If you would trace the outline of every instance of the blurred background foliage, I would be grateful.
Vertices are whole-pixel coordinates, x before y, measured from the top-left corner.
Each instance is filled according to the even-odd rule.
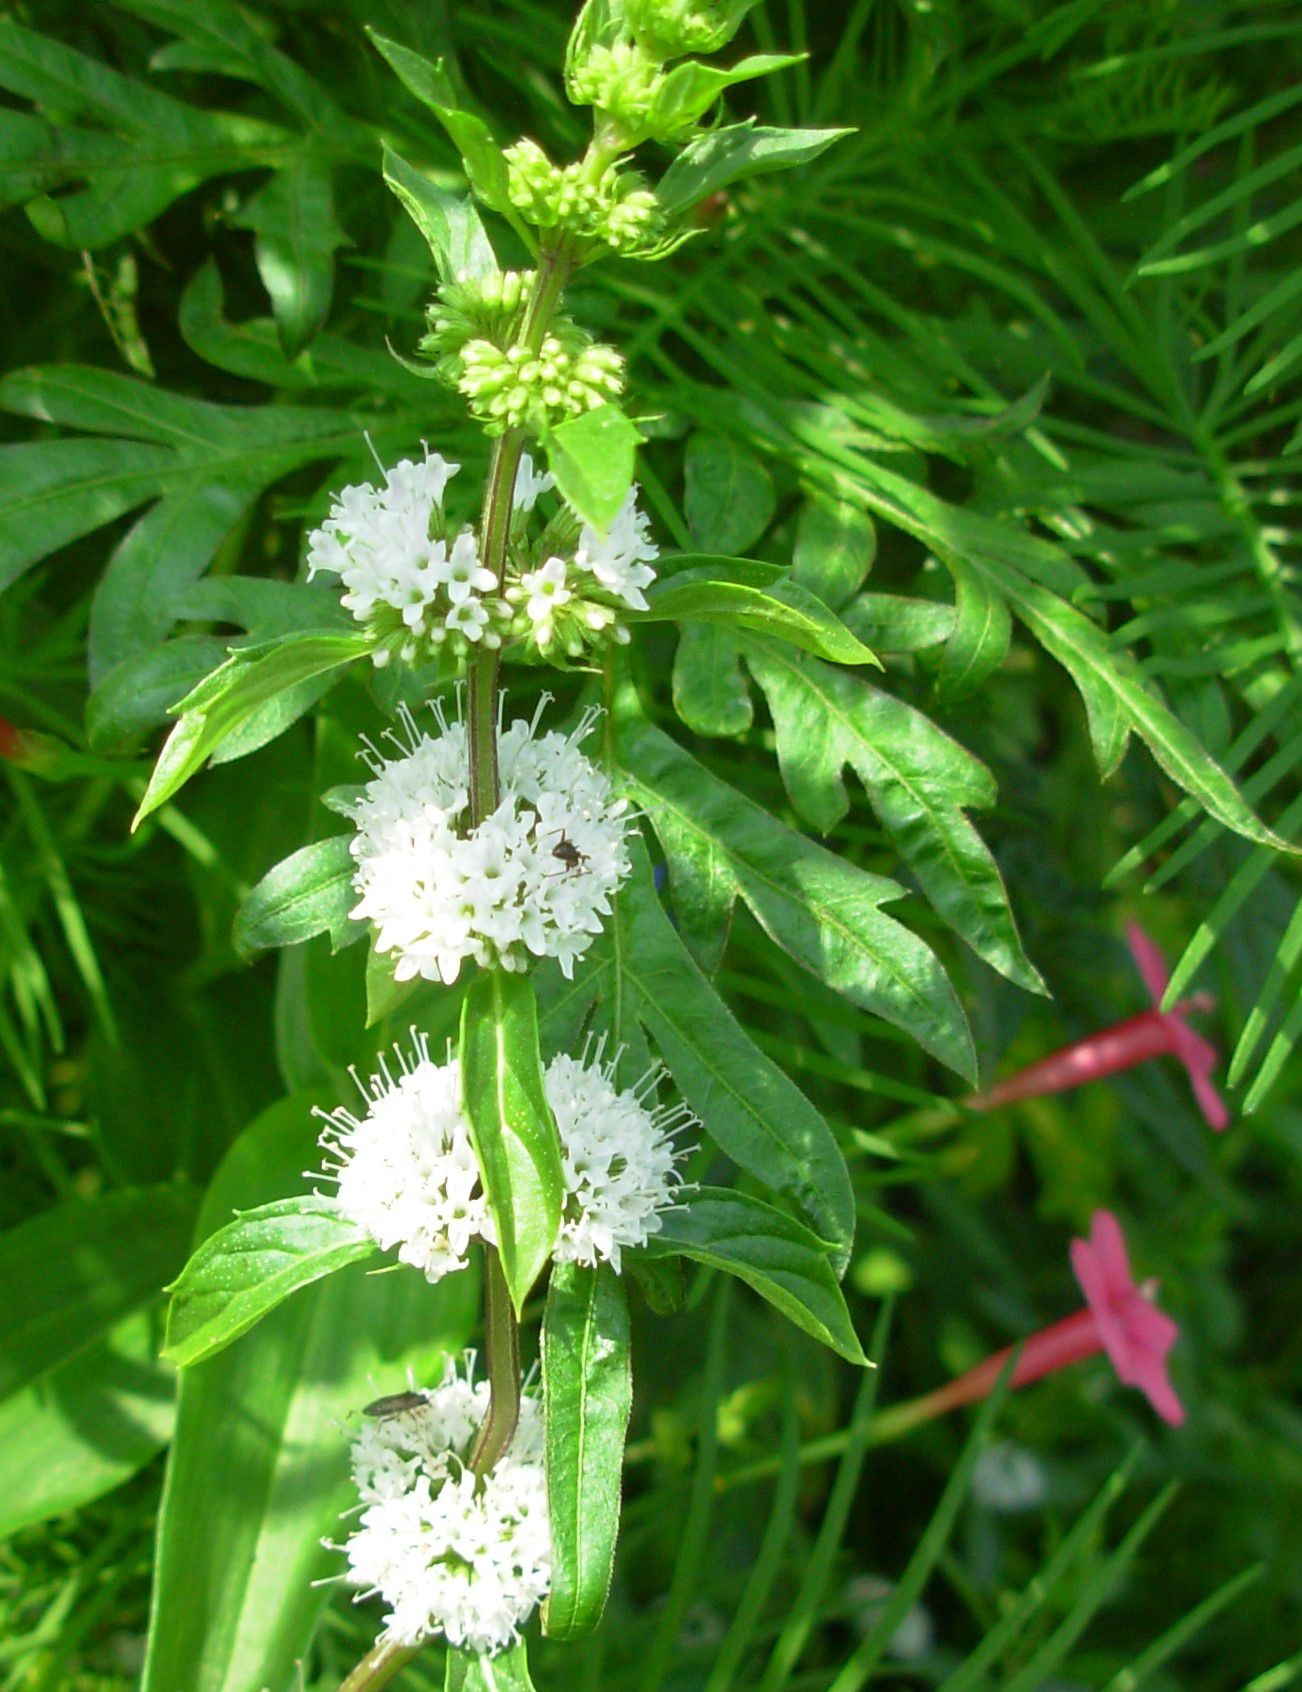
[[[1099,1203],[1115,1208],[1183,1331],[1174,1367],[1190,1420],[1171,1434],[1097,1364],[1053,1378],[1002,1404],[982,1455],[955,1422],[864,1452],[860,1384],[747,1297],[699,1281],[682,1317],[643,1311],[626,1531],[610,1613],[595,1641],[535,1653],[539,1688],[911,1687],[1280,1689],[1301,1680],[1302,1463],[1296,1275],[1301,1168],[1302,903],[1294,861],[1207,818],[1094,703],[1093,742],[1076,688],[970,554],[1014,557],[1152,683],[1283,837],[1301,834],[1297,472],[1302,442],[1300,19],[1282,0],[766,0],[745,38],[811,55],[755,94],[765,121],[855,128],[816,164],[703,204],[698,237],[661,268],[604,266],[574,288],[575,314],[626,349],[648,441],[641,478],[663,542],[788,562],[888,658],[885,684],[990,766],[999,797],[980,819],[1047,998],[994,973],[915,895],[896,908],[943,958],[972,1022],[984,1080],[1144,1007],[1119,934],[1136,916],[1215,998],[1236,1121],[1213,1140],[1173,1065],[981,1117],[958,1105],[961,1084],[902,1035],[840,1001],[735,915],[715,980],[751,1032],[828,1114],[852,1163],[861,1224],[848,1284],[862,1335],[891,1302],[877,1404],[909,1396],[1075,1307],[1066,1242]],[[365,43],[363,24],[442,57],[505,140],[526,132],[563,157],[582,139],[558,86],[569,0],[107,0],[28,0],[0,8],[0,339],[0,717],[47,739],[0,746],[0,1148],[6,1280],[42,1255],[32,1218],[165,1184],[171,1230],[106,1211],[108,1235],[151,1240],[139,1285],[156,1290],[179,1266],[201,1191],[214,1215],[258,1190],[260,1138],[293,1117],[286,1169],[311,1156],[308,1110],[395,1030],[366,1022],[360,947],[332,959],[320,939],[249,968],[229,938],[239,899],[278,858],[331,830],[314,794],[354,775],[353,749],[385,704],[350,679],[317,711],[306,693],[133,837],[127,830],[167,708],[241,632],[274,633],[327,487],[366,472],[365,429],[383,458],[426,440],[475,469],[484,451],[450,395],[405,371],[432,280],[428,255],[378,175],[380,138],[451,186],[458,162]],[[95,1345],[37,1368],[0,1400],[0,1688],[118,1690],[139,1678],[173,1382],[155,1360],[157,1299],[127,1285]],[[642,696],[716,772],[799,827],[774,763],[774,724],[721,639],[650,632],[635,649]],[[330,1687],[367,1642],[372,1619],[327,1590],[317,1642],[280,1686]],[[861,786],[830,843],[864,869],[914,882]],[[267,1378],[300,1371],[331,1311],[313,1306],[265,1350]],[[192,1686],[254,1692],[264,1682],[214,1646]],[[472,1319],[443,1301],[421,1335],[463,1341]],[[220,1614],[274,1635],[254,1590]],[[350,1399],[316,1397],[318,1449]],[[1129,1451],[1128,1483],[1084,1515]],[[400,1010],[450,1030],[455,1005]],[[214,1565],[242,1555],[215,1527]],[[415,1355],[376,1335],[376,1359]],[[303,1582],[332,1564],[309,1546]],[[1047,1560],[1044,1593],[1015,1602]]]

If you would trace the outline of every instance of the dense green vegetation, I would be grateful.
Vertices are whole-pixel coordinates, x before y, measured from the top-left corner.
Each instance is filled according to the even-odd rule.
[[[648,1268],[632,1293],[635,1390],[616,1581],[601,1629],[582,1642],[530,1641],[538,1690],[898,1687],[1279,1692],[1301,1680],[1302,1472],[1296,1279],[1302,1160],[1298,754],[1302,747],[1296,485],[1302,442],[1298,21],[1286,5],[1147,0],[764,0],[737,46],[809,57],[724,97],[729,120],[852,131],[799,169],[741,180],[695,207],[693,238],[654,266],[612,260],[577,274],[568,308],[627,355],[643,497],[663,551],[778,564],[881,657],[884,670],[837,668],[729,620],[642,623],[631,646],[618,750],[680,937],[756,1047],[823,1113],[850,1167],[857,1227],[844,1288],[870,1373],[825,1350],[742,1287],[689,1262],[683,1311]],[[298,1293],[244,1340],[184,1376],[160,1358],[165,1298],[196,1237],[303,1186],[323,1108],[415,1021],[440,1045],[457,1032],[465,984],[396,999],[359,945],[332,955],[327,933],[268,954],[247,897],[274,864],[340,830],[318,795],[346,782],[401,691],[368,666],[285,685],[132,833],[171,707],[237,646],[295,632],[305,536],[338,488],[428,442],[481,481],[488,449],[459,396],[410,368],[436,277],[427,247],[382,177],[382,142],[447,190],[465,186],[457,150],[366,41],[366,26],[446,64],[458,94],[507,142],[525,133],[566,159],[587,140],[558,76],[574,14],[568,0],[106,0],[28,0],[0,11],[0,412],[0,1527],[0,1692],[120,1692],[139,1683],[154,1604],[148,1692],[327,1692],[374,1641],[377,1615],[332,1583],[349,1491],[343,1422],[376,1390],[479,1338],[476,1287],[347,1269]],[[1097,1359],[886,1442],[889,1410],[1079,1308],[1068,1245],[1106,1207],[1182,1331],[1171,1365],[1188,1420],[1170,1430]],[[962,1102],[1000,1077],[1149,1004],[1121,938],[1134,919],[1163,946],[1180,996],[1209,992],[1231,1126],[1213,1135],[1172,1057],[1085,1086],[983,1112]],[[697,1007],[657,1001],[652,949],[600,958],[601,984],[662,1055]],[[545,683],[571,710],[589,675],[515,672],[511,704],[527,714]],[[736,1172],[707,1149],[691,1176],[729,1186]],[[436,1647],[399,1684],[443,1685]],[[850,884],[859,950],[838,953]],[[564,1020],[558,976],[539,983],[545,1012]],[[657,936],[646,902],[621,919]]]

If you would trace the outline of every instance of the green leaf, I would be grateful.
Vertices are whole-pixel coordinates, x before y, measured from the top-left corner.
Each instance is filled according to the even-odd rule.
[[[674,665],[672,685],[674,707],[683,722],[696,733],[708,736],[731,736],[745,734],[753,724],[754,712],[749,685],[741,668],[739,645],[725,628],[708,624],[687,623],[682,626]]]
[[[477,1275],[469,1271],[431,1287],[420,1274],[369,1274],[359,1263],[307,1288],[263,1320],[254,1339],[240,1341],[181,1377],[177,1424],[163,1493],[149,1641],[141,1692],[237,1692],[293,1685],[330,1591],[317,1583],[339,1573],[342,1560],[320,1542],[340,1538],[340,1514],[357,1502],[349,1471],[346,1421],[378,1393],[403,1389],[409,1366],[421,1382],[437,1381],[444,1356],[461,1351],[474,1329]],[[210,1185],[199,1224],[200,1240],[226,1224],[232,1214],[302,1192],[303,1171],[319,1161],[312,1095],[299,1095],[264,1112],[236,1141]]]
[[[376,1248],[370,1236],[340,1215],[333,1200],[309,1192],[301,1197],[277,1201],[245,1213],[203,1241],[171,1289],[164,1355],[179,1368],[187,1368],[219,1352],[262,1319],[296,1291],[348,1265],[374,1255]]]
[[[732,182],[750,176],[792,168],[812,161],[838,140],[855,132],[849,129],[805,129],[763,128],[750,121],[721,128],[694,139],[682,150],[661,179],[655,191],[668,217],[675,217]]]
[[[826,1245],[797,1221],[756,1198],[729,1190],[703,1188],[663,1215],[661,1230],[646,1243],[652,1257],[678,1253],[740,1278],[800,1328],[855,1365],[868,1363],[855,1332]]]
[[[153,1301],[179,1268],[193,1221],[196,1199],[191,1189],[170,1185],[122,1190],[59,1204],[0,1234],[0,1282],[7,1291],[0,1305],[0,1400],[23,1389],[53,1366],[62,1364],[103,1339],[124,1318]]]
[[[703,976],[661,907],[644,849],[636,839],[630,843],[635,872],[618,899],[617,913],[619,976],[612,1010],[617,1038],[621,1035],[619,996],[629,988],[629,1010],[649,1033],[684,1097],[714,1141],[735,1163],[793,1201],[837,1254],[838,1268],[846,1261],[854,1230],[855,1207],[844,1159],[826,1122],[788,1077],[759,1050]]]
[[[742,82],[780,71],[802,62],[806,55],[760,54],[745,58],[733,67],[726,68],[689,60],[670,69],[645,118],[646,133],[664,141],[686,134],[728,89]]]
[[[497,264],[493,249],[470,198],[449,192],[410,165],[385,143],[383,165],[385,181],[407,211],[430,248],[440,280],[446,284],[463,276],[479,279],[496,273]]]
[[[787,569],[746,559],[707,558],[685,555],[682,568],[658,581],[648,592],[648,610],[630,613],[630,620],[649,621],[665,620],[706,622],[766,634],[836,663],[881,665],[874,655],[824,603],[793,582]]]
[[[544,1631],[552,1638],[575,1639],[592,1632],[600,1622],[610,1588],[620,1519],[624,1447],[632,1400],[629,1313],[621,1281],[608,1264],[592,1267],[560,1262],[552,1269],[541,1335],[542,1377],[544,1390],[547,1486],[553,1557],[552,1588],[541,1612]]]
[[[174,1372],[158,1361],[159,1314],[150,1308],[122,1319],[101,1338],[0,1403],[0,1538],[7,1538],[22,1528],[81,1507],[109,1493],[143,1468],[166,1446],[174,1425],[176,1384]]]
[[[635,782],[637,797],[662,842],[670,869],[676,914],[688,925],[703,902],[716,917],[722,897],[725,919],[733,897],[740,894],[770,937],[800,964],[857,1005],[898,1025],[958,1072],[976,1079],[975,1057],[963,1010],[935,954],[918,937],[876,908],[904,893],[897,883],[863,872],[785,826],[716,777],[659,731],[638,722],[620,722],[619,761]]]
[[[536,1001],[531,984],[524,974],[493,970],[478,975],[467,991],[462,1012],[460,1058],[464,1104],[495,1225],[503,1270],[517,1314],[550,1255],[560,1226],[564,1184],[559,1140],[545,1091],[539,1053]]]
[[[174,796],[231,734],[239,730],[258,709],[273,703],[286,689],[355,662],[370,649],[367,635],[360,633],[289,634],[266,643],[237,651],[181,701],[176,710],[180,718],[161,751],[132,827]]]
[[[697,433],[689,441],[685,456],[684,512],[694,542],[703,554],[733,556],[745,553],[761,537],[772,519],[777,502],[771,477],[761,462],[728,435]]]
[[[249,202],[235,222],[255,232],[255,255],[258,272],[269,297],[284,354],[291,360],[298,356],[322,327],[329,312],[334,282],[334,253],[349,239],[335,217],[331,170],[322,162],[304,158],[279,173]]]
[[[861,679],[816,662],[797,659],[776,644],[747,641],[744,648],[747,664],[767,696],[774,719],[781,773],[796,808],[824,832],[835,826],[849,807],[841,773],[847,764],[858,774],[875,809],[941,917],[992,967],[1030,991],[1043,991],[1041,979],[1024,954],[998,867],[965,814],[965,808],[990,806],[996,797],[993,781],[985,767],[919,712]]]
[[[232,943],[245,957],[262,950],[298,944],[319,933],[329,933],[332,951],[337,951],[363,936],[365,928],[349,918],[356,899],[352,884],[356,865],[350,850],[350,836],[343,835],[316,842],[297,851],[270,870],[246,897],[236,916]]]
[[[799,517],[793,556],[792,580],[838,611],[858,592],[874,561],[876,550],[876,532],[870,517],[856,505],[814,496],[805,502]]]
[[[519,227],[519,221],[507,190],[507,169],[501,150],[485,120],[461,107],[441,61],[432,62],[412,50],[385,37],[369,26],[366,34],[409,91],[437,117],[459,151],[471,187],[480,200]]]
[[[936,697],[946,705],[953,706],[979,689],[1004,661],[1009,650],[1012,623],[1007,605],[1001,594],[967,564],[954,557],[947,562],[956,587],[956,610],[954,623],[940,655],[941,666],[936,681]]]
[[[179,701],[229,656],[229,639],[216,636],[183,635],[126,658],[107,673],[91,695],[86,706],[86,727],[89,746],[97,752],[122,751],[134,746],[147,732],[166,722]]]
[[[534,1686],[529,1674],[526,1644],[522,1641],[490,1657],[474,1656],[456,1649],[449,1649],[445,1669],[445,1692],[534,1692]]]
[[[599,530],[606,530],[620,510],[632,484],[639,433],[621,410],[614,404],[604,404],[550,430],[545,442],[549,466],[563,497],[583,519]]]

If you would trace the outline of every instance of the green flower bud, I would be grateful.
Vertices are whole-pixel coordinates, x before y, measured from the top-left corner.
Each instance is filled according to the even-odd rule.
[[[624,0],[624,14],[627,25],[648,51],[665,61],[689,54],[714,52],[731,40],[756,0]]]
[[[540,435],[546,428],[579,415],[619,395],[623,390],[624,360],[612,347],[589,344],[573,325],[560,324],[556,333],[547,335],[538,351],[518,345],[504,351],[486,339],[472,340],[462,348],[458,386],[490,435],[521,428]]]
[[[636,43],[619,41],[611,46],[594,45],[583,61],[574,67],[569,83],[570,96],[574,103],[591,105],[608,115],[626,132],[640,134],[665,79],[659,63],[642,52]]]
[[[532,281],[532,272],[506,271],[475,278],[464,275],[440,289],[427,310],[427,333],[418,344],[421,354],[435,362],[441,376],[450,383],[456,383],[460,370],[460,354],[468,341],[482,338],[502,347],[510,343],[518,329],[525,298]]]
[[[555,166],[533,140],[525,139],[506,150],[509,195],[513,203],[531,223],[540,228],[564,227],[581,243],[601,244],[619,253],[629,253],[654,242],[662,220],[658,202],[636,173],[621,172],[612,163],[594,180],[587,165],[579,161],[562,167]]]

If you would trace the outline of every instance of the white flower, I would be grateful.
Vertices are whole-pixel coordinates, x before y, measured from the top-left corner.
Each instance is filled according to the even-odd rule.
[[[592,574],[603,588],[632,609],[645,610],[647,605],[643,590],[655,580],[655,571],[649,566],[660,554],[650,537],[648,516],[637,507],[637,489],[634,485],[607,531],[603,533],[587,523],[583,525],[574,561],[577,567]]]
[[[309,536],[307,558],[309,579],[322,572],[337,575],[343,584],[342,604],[369,629],[376,642],[372,658],[379,667],[396,653],[410,662],[444,641],[451,630],[472,644],[483,639],[498,602],[485,605],[477,596],[494,592],[496,577],[481,564],[474,532],[465,528],[450,542],[445,534],[442,504],[445,487],[460,467],[427,450],[421,463],[403,460],[386,473],[383,487],[364,484],[347,487],[337,496],[324,523]]]
[[[384,1638],[409,1646],[440,1633],[453,1645],[481,1654],[492,1654],[515,1642],[524,1623],[551,1588],[551,1544],[542,1453],[542,1417],[535,1398],[522,1398],[519,1426],[506,1453],[485,1476],[477,1477],[465,1466],[471,1444],[488,1408],[488,1386],[470,1383],[473,1355],[468,1353],[463,1372],[449,1359],[439,1387],[397,1396],[397,1414],[387,1413],[385,1399],[362,1427],[352,1446],[352,1466],[362,1505],[358,1525],[345,1546],[349,1583],[384,1598],[388,1608]]]
[[[518,720],[498,736],[501,803],[477,830],[470,829],[467,732],[435,709],[439,733],[424,735],[406,713],[402,733],[388,735],[398,757],[367,749],[373,777],[353,807],[356,905],[352,915],[375,924],[377,950],[393,956],[395,978],[455,981],[464,959],[522,970],[529,955],[556,957],[568,977],[611,911],[610,898],[629,873],[626,802],[616,798],[608,778],[578,750],[598,719],[589,711],[571,736],[538,730],[544,700],[532,722]]]
[[[614,1062],[602,1063],[600,1047],[593,1062],[559,1054],[545,1069],[545,1090],[558,1128],[567,1193],[554,1259],[592,1266],[606,1260],[619,1272],[622,1250],[640,1246],[661,1227],[661,1212],[673,1203],[680,1178],[676,1166],[685,1153],[674,1145],[674,1133],[697,1122],[686,1106],[658,1107],[647,1101],[661,1071],[651,1070],[632,1090],[618,1091],[613,1082]]]
[[[536,471],[530,453],[524,452],[517,470],[513,491],[513,510],[526,514],[533,510],[540,495],[555,487],[555,478],[550,472],[540,473]]]
[[[358,1084],[367,1108],[360,1118],[346,1109],[315,1113],[326,1123],[321,1142],[336,1161],[329,1166],[341,1213],[367,1231],[383,1250],[397,1247],[400,1259],[422,1270],[431,1283],[465,1265],[471,1238],[496,1239],[467,1125],[461,1111],[457,1062],[437,1065],[430,1059],[427,1038],[413,1031],[410,1055],[396,1048],[397,1077],[382,1055],[379,1074]]]
[[[540,647],[549,643],[552,630],[552,621],[555,611],[570,601],[573,595],[566,586],[566,566],[563,560],[554,557],[549,559],[537,570],[524,573],[521,577],[521,586],[527,597],[526,614],[533,628],[533,634]]]

